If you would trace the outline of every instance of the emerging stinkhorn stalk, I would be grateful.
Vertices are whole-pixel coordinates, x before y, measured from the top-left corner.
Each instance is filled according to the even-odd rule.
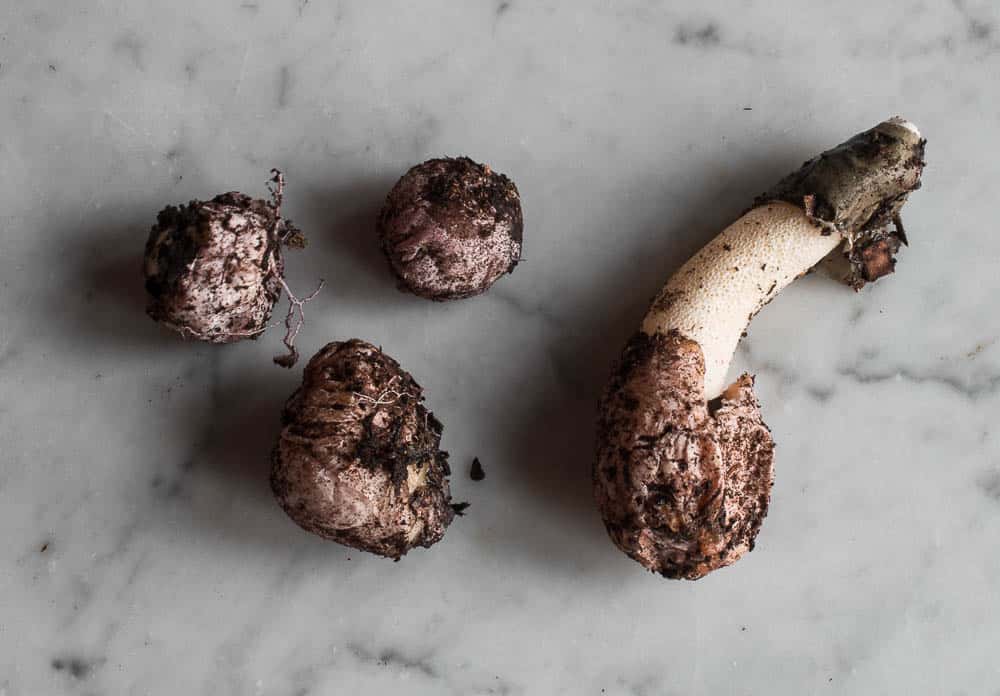
[[[726,386],[726,374],[738,342],[752,317],[783,288],[827,257],[840,257],[848,266],[843,280],[856,289],[894,270],[894,254],[906,240],[899,215],[909,193],[920,186],[925,140],[911,123],[894,117],[809,161],[761,197],[750,210],[697,253],[669,281],[651,305],[639,331],[629,340],[601,402],[594,480],[595,495],[609,534],[617,546],[645,567],[666,577],[693,579],[730,564],[751,549],[767,510],[773,478],[773,440],[761,417],[750,374]]]

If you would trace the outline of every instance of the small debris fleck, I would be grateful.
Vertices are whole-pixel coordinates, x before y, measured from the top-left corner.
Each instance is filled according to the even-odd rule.
[[[451,505],[454,512],[459,516],[463,516],[466,510],[470,507],[470,503],[466,502],[462,502],[460,503],[456,503]]]
[[[699,27],[683,26],[678,27],[675,33],[674,42],[681,45],[692,45],[702,47],[714,46],[720,44],[721,39],[718,27],[713,23],[709,23]]]
[[[45,542],[40,548],[40,552],[42,553],[46,552],[49,546],[49,542]]]
[[[58,70],[57,69],[55,65],[50,63],[49,65],[48,63],[48,69],[53,72],[55,72]]]
[[[990,342],[981,343],[977,344],[974,349],[966,353],[966,358],[971,359],[975,358],[980,354],[987,348],[991,346],[996,341],[988,341]]]
[[[482,481],[486,475],[479,458],[475,457],[473,460],[470,470],[470,478],[474,481]]]
[[[746,111],[752,111],[752,107],[746,106],[748,107],[743,107],[743,110]]]
[[[84,679],[91,673],[92,665],[82,659],[74,657],[65,659],[59,658],[53,659],[51,663],[52,668],[57,671],[67,671],[74,679]]]

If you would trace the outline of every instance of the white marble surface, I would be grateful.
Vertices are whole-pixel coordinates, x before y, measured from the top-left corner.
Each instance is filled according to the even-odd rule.
[[[0,580],[0,694],[269,694],[990,694],[1000,689],[1000,444],[995,426],[1000,398],[1000,246],[995,209],[1000,180],[1000,12],[989,2],[834,3],[482,2],[78,2],[5,0],[0,7]],[[905,211],[911,242],[895,276],[858,295],[816,276],[797,283],[757,318],[737,360],[758,374],[759,393],[779,447],[772,509],[752,555],[694,584],[655,578],[611,546],[590,499],[594,405],[611,363],[665,277],[778,176],[818,151],[897,112],[917,122],[929,140],[926,182]],[[287,212],[312,238],[312,247],[288,260],[293,287],[329,280],[300,339],[307,355],[331,339],[359,336],[383,345],[424,384],[455,464],[454,496],[473,505],[437,546],[392,564],[303,534],[271,500],[265,476],[280,405],[300,376],[270,365],[281,335],[223,349],[178,341],[145,318],[138,270],[147,229],[161,206],[232,189],[261,194],[271,165],[288,174]],[[372,239],[373,218],[386,191],[407,165],[441,154],[468,154],[512,175],[524,194],[527,260],[484,297],[439,306],[396,292]],[[466,474],[473,455],[482,458],[488,478],[476,484]]]

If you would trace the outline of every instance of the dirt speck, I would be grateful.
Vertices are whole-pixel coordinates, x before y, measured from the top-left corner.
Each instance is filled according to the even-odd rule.
[[[719,45],[721,42],[721,38],[718,26],[710,22],[699,26],[682,25],[676,29],[674,37],[674,43],[681,45],[690,45],[700,47],[707,47]]]
[[[85,679],[90,675],[96,663],[77,657],[63,657],[61,658],[54,658],[50,663],[53,670],[58,671],[66,671],[72,678],[80,680]]]
[[[475,457],[473,460],[470,470],[470,478],[474,481],[482,481],[487,476],[479,458]]]

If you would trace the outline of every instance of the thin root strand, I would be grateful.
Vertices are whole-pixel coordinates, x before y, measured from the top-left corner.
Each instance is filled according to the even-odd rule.
[[[355,397],[362,401],[368,402],[375,406],[391,404],[404,397],[408,397],[411,395],[406,392],[400,392],[391,388],[391,385],[398,379],[394,376],[388,383],[389,387],[375,398],[358,392],[351,392]]]
[[[316,289],[306,297],[299,298],[292,292],[282,276],[278,274],[278,280],[289,300],[289,307],[285,319],[286,332],[283,342],[288,351],[285,355],[274,356],[273,360],[276,364],[288,368],[294,367],[300,355],[294,345],[294,341],[305,322],[304,305],[316,297],[325,285],[325,280],[321,279]],[[300,247],[304,246],[304,240],[298,229],[288,221],[282,220],[281,215],[285,181],[282,172],[275,168],[271,168],[271,178],[267,185],[271,198],[271,205],[274,211],[274,226],[272,233],[278,244],[287,244]]]
[[[292,292],[283,278],[279,277],[279,281],[289,300],[289,307],[285,319],[286,332],[283,342],[288,351],[286,355],[281,355],[273,357],[274,363],[287,368],[291,368],[298,362],[299,354],[294,345],[295,340],[305,321],[304,310],[304,305],[314,299],[325,285],[325,280],[321,279],[316,289],[306,297],[299,298]]]

